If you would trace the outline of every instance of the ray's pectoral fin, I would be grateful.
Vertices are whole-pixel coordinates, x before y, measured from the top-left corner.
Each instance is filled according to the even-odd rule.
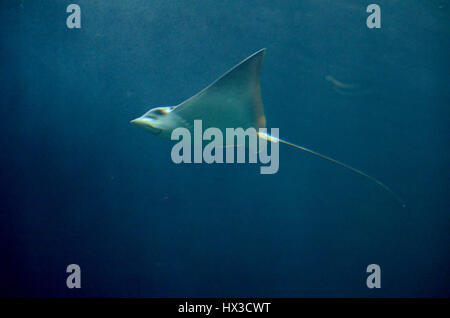
[[[251,127],[258,128],[265,127],[265,119],[260,90],[260,72],[265,51],[264,48],[249,57],[234,67],[210,85],[195,95],[183,102],[174,109],[174,113],[186,121],[192,122],[196,119],[202,119],[204,129],[211,127],[216,127],[220,129],[224,132],[226,128],[234,128],[241,127],[244,129]]]

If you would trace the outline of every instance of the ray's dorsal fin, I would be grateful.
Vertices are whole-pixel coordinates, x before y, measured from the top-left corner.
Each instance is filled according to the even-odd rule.
[[[201,91],[183,102],[174,109],[174,113],[180,117],[185,121],[192,123],[195,119],[201,119],[204,129],[211,127],[217,127],[225,132],[225,128],[236,128],[241,127],[245,129],[249,127],[260,128],[266,125],[260,89],[260,72],[265,51],[265,49],[261,49],[238,64],[228,71],[218,79]]]

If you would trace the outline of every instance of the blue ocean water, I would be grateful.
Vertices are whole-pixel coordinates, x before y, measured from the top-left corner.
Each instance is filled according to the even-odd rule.
[[[450,36],[449,5],[447,1],[377,1],[381,9],[381,29],[368,29],[366,23],[368,1],[305,1],[75,0],[81,9],[81,29],[66,28],[66,7],[74,1],[9,0],[1,2],[0,57],[0,292],[1,296],[126,297],[446,297],[450,296],[450,215],[449,42]],[[280,145],[280,171],[273,175],[260,175],[258,166],[250,164],[232,165],[175,165],[170,158],[171,143],[129,124],[130,120],[158,105],[175,105],[193,95],[244,58],[261,48],[267,48],[261,76],[261,91],[269,127],[279,127],[280,137],[337,158],[382,180],[406,201],[405,209],[371,181],[307,153]],[[66,288],[66,266],[75,263],[82,268],[82,289]],[[366,288],[366,266],[373,263],[381,266],[381,289]]]

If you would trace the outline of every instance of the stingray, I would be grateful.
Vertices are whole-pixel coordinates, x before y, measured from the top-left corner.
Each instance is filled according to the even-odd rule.
[[[183,127],[193,131],[194,125],[194,120],[201,119],[204,128],[215,127],[223,131],[227,128],[248,128],[252,127],[257,130],[266,127],[266,121],[261,97],[260,84],[260,75],[265,49],[261,49],[245,59],[198,93],[184,101],[180,105],[159,107],[151,109],[141,116],[131,121],[131,123],[141,126],[156,135],[169,139],[173,130],[179,127]],[[377,179],[358,169],[330,157],[294,143],[260,132],[258,136],[271,142],[280,142],[329,161],[369,179],[392,195],[404,208],[404,201],[386,185]]]

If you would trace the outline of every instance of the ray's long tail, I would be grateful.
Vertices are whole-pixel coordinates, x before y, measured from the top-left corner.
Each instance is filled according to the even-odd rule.
[[[360,170],[325,155],[319,153],[308,148],[289,142],[285,140],[268,135],[267,134],[259,133],[260,137],[272,142],[280,142],[298,149],[302,150],[319,157],[334,163],[358,174],[369,179],[382,188],[392,195],[395,199],[402,207],[406,207],[405,201],[403,200],[393,191],[386,185],[384,183],[377,179]]]

